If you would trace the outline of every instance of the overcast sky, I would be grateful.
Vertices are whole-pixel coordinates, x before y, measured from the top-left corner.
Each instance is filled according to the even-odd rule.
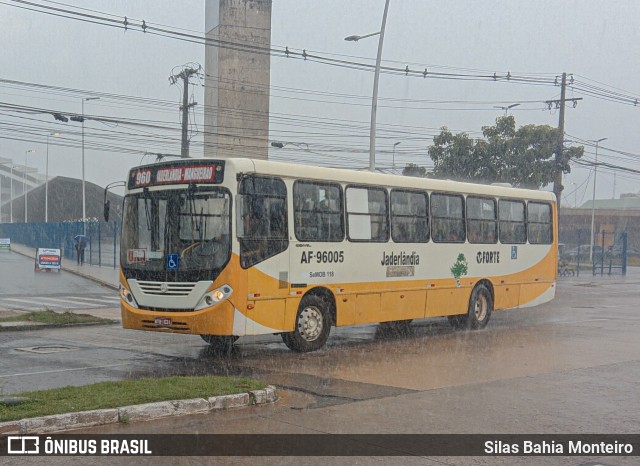
[[[377,166],[388,171],[392,168],[392,149],[396,141],[395,162],[398,169],[408,162],[431,166],[426,148],[443,125],[479,138],[482,125],[490,125],[505,112],[497,107],[520,103],[510,111],[518,124],[558,124],[558,109],[548,109],[544,102],[560,97],[560,88],[551,82],[564,71],[573,75],[575,85],[567,90],[567,98],[583,98],[576,107],[567,106],[565,129],[569,143],[604,138],[597,154],[601,162],[640,170],[640,106],[630,104],[629,98],[640,97],[640,27],[640,1],[473,1],[391,0],[383,49],[383,66],[453,73],[456,79],[423,78],[382,73],[380,82],[378,119]],[[136,119],[151,126],[86,121],[85,132],[86,180],[102,185],[124,179],[130,166],[154,160],[143,152],[180,153],[179,106],[181,87],[169,85],[168,77],[186,63],[204,63],[203,45],[139,32],[139,27],[124,30],[24,9],[28,5],[10,0],[0,0],[0,103],[0,154],[23,166],[26,150],[35,149],[26,162],[44,174],[47,134],[57,130],[62,135],[49,138],[50,174],[81,178],[81,124],[59,123],[49,114],[18,112],[5,104],[80,114],[82,97],[101,96],[100,100],[85,102],[85,114],[91,117],[107,117],[120,121]],[[270,140],[295,143],[270,152],[270,158],[334,166],[363,167],[368,166],[369,126],[373,72],[273,55],[271,63]],[[351,43],[343,40],[345,36],[379,31],[385,0],[273,0],[272,47],[305,50],[324,57],[359,63],[373,63],[376,54],[377,36]],[[90,9],[98,16],[139,21],[200,35],[204,33],[204,0],[92,0],[56,2],[37,0],[33,3],[69,10]],[[597,198],[611,198],[614,193],[637,192],[640,175],[604,167],[598,169]],[[566,204],[582,203],[592,197],[593,166],[577,165],[565,180]],[[527,83],[468,79],[460,79],[459,75],[493,75],[526,76]],[[196,111],[191,154],[201,153],[202,107]],[[32,83],[69,90],[32,88],[7,82]],[[595,147],[587,142],[584,160],[593,163]],[[194,86],[194,100],[202,105],[203,87]]]

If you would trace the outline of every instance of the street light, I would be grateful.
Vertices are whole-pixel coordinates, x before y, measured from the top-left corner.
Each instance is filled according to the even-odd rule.
[[[395,173],[395,149],[397,145],[401,144],[401,142],[395,142],[393,146],[392,164],[392,172]]]
[[[519,103],[515,103],[508,106],[494,106],[494,108],[505,110],[505,116],[507,116],[508,112],[510,109],[520,105]]]
[[[595,206],[596,184],[597,173],[598,155],[598,147],[599,143],[609,138],[602,138],[598,140],[593,140],[589,142],[596,142],[594,173],[593,191],[592,204],[591,229],[590,257],[590,261],[594,260],[593,259],[593,252],[594,236]]]
[[[82,128],[82,210],[83,234],[87,235],[86,234],[86,202],[85,179],[85,155],[84,132],[84,105],[85,101],[95,100],[99,100],[101,97],[86,97],[82,99],[82,116],[81,120]]]
[[[28,221],[28,197],[27,182],[26,178],[27,174],[27,163],[28,153],[35,153],[36,151],[35,149],[31,149],[26,151],[25,152],[25,169],[23,175],[23,179],[24,181],[23,186],[23,190],[25,197],[25,223],[29,222]]]
[[[0,223],[2,223],[2,175],[0,172]],[[5,165],[12,162],[9,158],[0,157],[0,165]]]
[[[355,35],[346,37],[345,40],[350,41],[357,41],[363,38],[379,35],[379,39],[374,78],[371,115],[370,140],[370,150],[369,171],[375,171],[375,143],[376,121],[378,86],[380,70],[382,50],[387,15],[389,3],[389,0],[386,0],[383,16],[381,28],[379,32],[372,33],[361,36]]]
[[[49,150],[49,137],[52,136],[56,137],[61,134],[58,132],[52,132],[47,135],[46,156],[45,182],[45,223],[48,223],[48,172]]]
[[[13,192],[14,194],[13,187],[13,170],[18,167],[12,164],[10,168],[10,223],[13,223],[13,198],[14,200]]]
[[[310,152],[309,147],[307,143],[285,142],[277,141],[273,141],[272,143],[271,141],[271,146],[275,148],[283,148],[288,145],[292,145],[296,147]],[[301,146],[306,146],[304,147]]]

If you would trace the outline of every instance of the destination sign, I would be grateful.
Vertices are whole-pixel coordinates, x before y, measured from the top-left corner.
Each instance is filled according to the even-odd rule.
[[[130,171],[128,186],[129,189],[160,185],[177,184],[206,183],[212,183],[217,184],[223,182],[224,168],[224,162],[220,161],[189,161],[187,162],[180,162],[151,166],[147,166],[136,168]]]

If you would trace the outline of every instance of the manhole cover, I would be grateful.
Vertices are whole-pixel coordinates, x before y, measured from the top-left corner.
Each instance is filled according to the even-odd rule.
[[[79,349],[75,347],[61,346],[35,346],[37,347],[16,348],[17,351],[21,351],[34,353],[41,354],[47,354],[72,351]]]
[[[581,463],[576,466],[613,466],[613,465],[605,463],[599,462],[587,462],[585,463]]]

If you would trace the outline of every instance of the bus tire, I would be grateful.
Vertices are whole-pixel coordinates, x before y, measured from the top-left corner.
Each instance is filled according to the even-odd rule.
[[[384,322],[380,323],[380,329],[384,332],[393,335],[397,336],[401,336],[410,335],[412,330],[411,327],[412,319],[406,319],[408,320],[403,320]]]
[[[450,325],[456,329],[462,329],[466,327],[467,316],[465,315],[450,315],[452,316],[447,316],[448,321]]]
[[[324,346],[329,336],[332,324],[331,315],[328,303],[319,296],[311,295],[307,295],[301,300],[297,314],[294,331],[281,334],[283,341],[288,348],[294,351],[301,352],[309,352],[318,350]]]
[[[210,345],[211,350],[217,353],[221,353],[222,354],[230,352],[235,342],[240,337],[236,336],[227,336],[205,335],[199,335],[203,340]]]
[[[470,329],[481,329],[487,326],[490,319],[493,308],[493,298],[490,290],[484,284],[479,284],[474,289],[470,297],[468,314],[465,320],[466,327]]]

